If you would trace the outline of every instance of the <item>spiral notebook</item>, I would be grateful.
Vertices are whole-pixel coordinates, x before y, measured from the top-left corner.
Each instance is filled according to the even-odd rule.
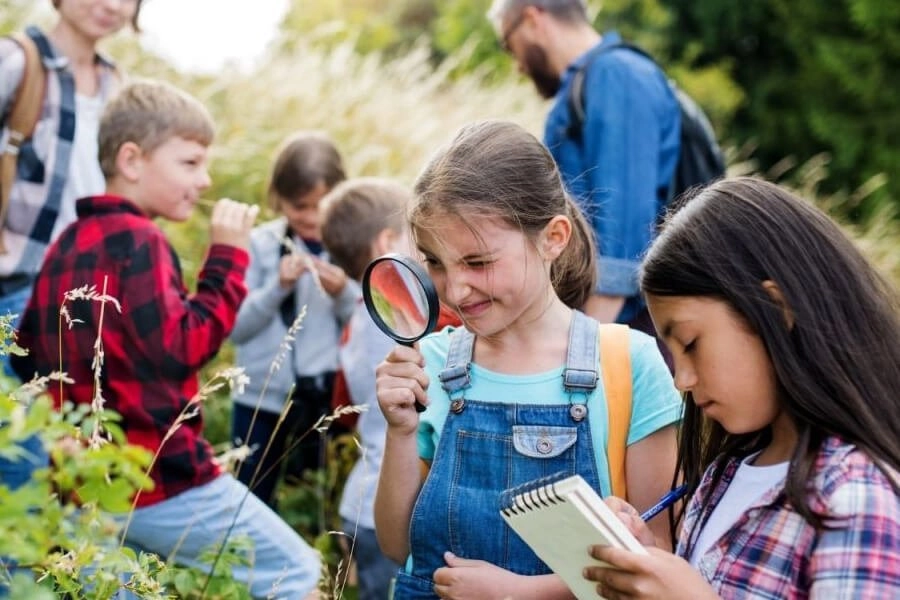
[[[596,583],[585,580],[582,575],[583,568],[592,564],[606,565],[588,555],[587,546],[594,544],[607,544],[641,554],[648,554],[643,546],[581,476],[575,475],[563,479],[543,478],[506,490],[501,497],[501,516],[551,570],[561,577],[578,599],[598,599]]]

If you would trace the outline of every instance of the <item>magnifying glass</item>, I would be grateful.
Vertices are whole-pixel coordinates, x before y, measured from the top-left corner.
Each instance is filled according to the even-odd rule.
[[[411,258],[393,253],[375,259],[366,268],[362,281],[363,298],[369,314],[380,330],[400,344],[410,346],[435,329],[439,317],[440,305],[434,284],[422,266]],[[421,413],[426,408],[416,401],[416,410]]]

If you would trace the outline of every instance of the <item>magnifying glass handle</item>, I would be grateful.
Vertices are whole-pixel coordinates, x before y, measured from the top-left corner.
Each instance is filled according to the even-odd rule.
[[[426,407],[420,402],[417,399],[414,404],[415,409],[417,413],[421,413],[425,411]],[[402,341],[401,340],[400,344],[409,347],[414,347],[414,343]]]

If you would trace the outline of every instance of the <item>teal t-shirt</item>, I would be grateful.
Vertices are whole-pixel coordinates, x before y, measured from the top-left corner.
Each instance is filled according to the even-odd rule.
[[[632,417],[627,440],[628,445],[634,444],[662,428],[678,422],[682,414],[682,401],[654,339],[640,331],[630,330],[629,346],[633,380]],[[470,369],[471,385],[465,392],[465,398],[486,402],[529,404],[570,404],[570,396],[563,390],[562,377],[564,366],[545,372],[528,375],[508,375],[490,371],[472,363]],[[425,369],[430,381],[428,390],[429,406],[420,416],[418,435],[419,457],[429,461],[433,460],[450,406],[449,396],[439,383],[438,374],[445,366],[452,326],[423,339],[419,347],[425,359]],[[606,452],[608,436],[606,399],[603,387],[603,379],[599,378],[597,387],[586,401],[594,453],[603,496],[612,494]]]

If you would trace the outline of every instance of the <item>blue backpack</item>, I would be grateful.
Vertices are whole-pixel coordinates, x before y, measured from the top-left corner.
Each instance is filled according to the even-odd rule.
[[[686,93],[677,86],[674,81],[668,80],[679,105],[681,120],[680,147],[678,160],[670,189],[670,198],[676,198],[692,187],[703,186],[725,175],[725,159],[708,118],[700,106]],[[580,143],[585,118],[584,101],[584,81],[586,70],[601,53],[617,48],[624,48],[642,55],[658,65],[654,59],[641,48],[624,42],[594,48],[574,74],[567,99],[571,117],[571,121],[567,133],[568,137]]]

